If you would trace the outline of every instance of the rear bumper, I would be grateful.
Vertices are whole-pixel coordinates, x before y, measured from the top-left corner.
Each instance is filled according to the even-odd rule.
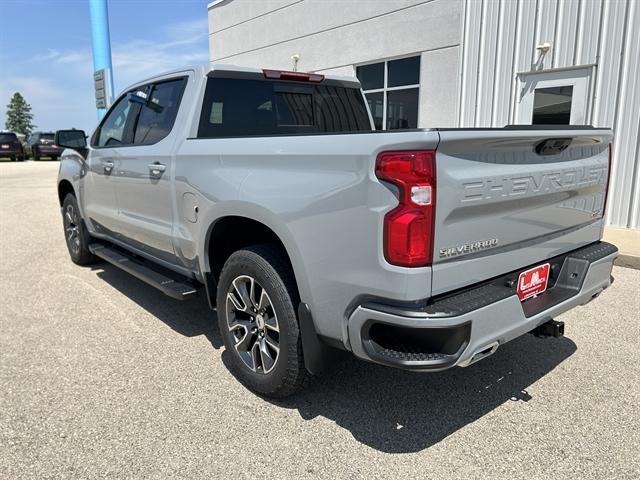
[[[456,366],[466,366],[490,355],[501,345],[532,330],[538,326],[576,306],[588,303],[612,283],[611,270],[618,251],[616,247],[604,242],[598,242],[549,260],[554,271],[551,286],[546,292],[535,298],[520,303],[512,283],[523,269],[433,300],[423,305],[399,306],[382,301],[370,302],[358,306],[349,317],[348,329],[351,348],[356,357],[382,364],[411,370],[436,371]]]
[[[55,147],[44,145],[37,145],[36,149],[39,155],[43,155],[45,156],[50,155],[54,155],[58,156],[62,154],[63,150],[63,149],[59,147]]]
[[[23,154],[23,150],[18,148],[11,148],[7,149],[0,149],[0,157],[9,157],[22,156]]]

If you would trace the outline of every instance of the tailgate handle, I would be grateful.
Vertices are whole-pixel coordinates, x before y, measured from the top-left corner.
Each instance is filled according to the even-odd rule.
[[[535,152],[539,155],[554,155],[562,153],[566,149],[568,148],[572,141],[572,138],[550,138],[542,141],[535,145]]]

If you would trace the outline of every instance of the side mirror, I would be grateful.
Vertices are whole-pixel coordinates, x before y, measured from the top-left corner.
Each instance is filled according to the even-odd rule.
[[[59,146],[76,150],[86,149],[86,133],[82,130],[77,130],[74,129],[70,130],[60,130],[56,131],[54,143]]]

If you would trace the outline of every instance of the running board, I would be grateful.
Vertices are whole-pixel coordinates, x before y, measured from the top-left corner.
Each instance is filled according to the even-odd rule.
[[[127,252],[101,243],[93,243],[88,246],[91,253],[121,269],[161,291],[168,296],[178,300],[183,300],[196,294],[197,290],[195,286],[187,280],[182,281],[171,278],[163,267],[157,266],[151,262],[137,259]]]

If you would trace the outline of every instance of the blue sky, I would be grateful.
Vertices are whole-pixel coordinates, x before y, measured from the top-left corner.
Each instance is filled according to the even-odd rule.
[[[13,92],[19,91],[31,105],[37,130],[51,130],[74,127],[90,131],[96,126],[97,120],[93,89],[91,39],[88,0],[0,0],[0,129],[4,128],[6,106]],[[190,64],[208,62],[207,0],[127,0],[108,0],[114,80],[116,92],[136,81],[165,70]]]

